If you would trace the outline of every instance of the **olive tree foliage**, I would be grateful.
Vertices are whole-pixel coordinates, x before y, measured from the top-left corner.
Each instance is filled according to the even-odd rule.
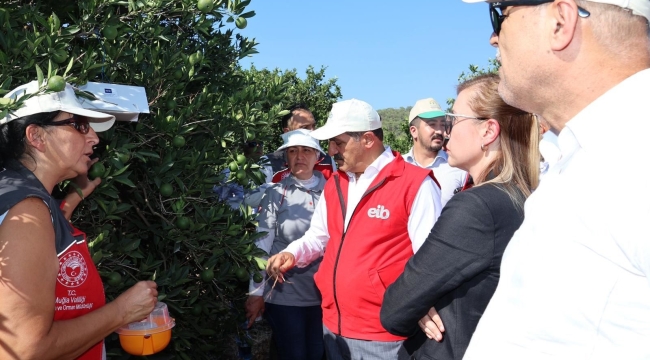
[[[270,72],[263,87],[256,85],[254,76],[240,69],[238,60],[255,53],[255,42],[237,33],[255,13],[248,9],[249,0],[202,0],[199,7],[196,0],[83,0],[73,1],[35,0],[5,0],[0,5],[0,87],[2,94],[19,85],[43,76],[64,75],[69,83],[82,84],[88,81],[144,86],[149,100],[150,114],[140,116],[138,123],[120,123],[101,135],[96,151],[101,163],[93,170],[104,179],[92,196],[82,202],[73,216],[73,223],[87,233],[90,252],[104,280],[107,299],[112,299],[139,280],[154,279],[159,285],[159,299],[167,304],[176,322],[171,343],[164,352],[169,357],[184,359],[219,357],[227,337],[238,330],[237,311],[246,291],[249,274],[256,270],[261,252],[253,244],[256,237],[253,220],[246,210],[233,210],[214,196],[213,187],[224,182],[237,182],[247,188],[263,180],[253,159],[242,157],[242,144],[252,139],[267,140],[275,136],[275,127],[284,107],[292,100],[287,89],[299,85],[287,74]],[[108,358],[127,358],[118,345],[116,334],[107,338]],[[231,176],[226,179],[222,172],[231,168]]]

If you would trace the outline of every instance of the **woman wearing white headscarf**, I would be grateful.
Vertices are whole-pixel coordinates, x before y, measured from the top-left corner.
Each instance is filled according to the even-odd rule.
[[[274,284],[272,281],[257,283],[251,280],[250,295],[246,304],[249,326],[264,312],[272,328],[280,359],[312,360],[321,360],[324,351],[322,325],[321,297],[312,277],[319,267],[320,259],[304,268],[296,268],[284,274],[288,282]],[[269,232],[266,236],[257,241],[256,245],[271,255],[277,254],[293,241],[301,237],[309,227],[312,215],[323,190],[326,181],[321,173],[313,169],[322,152],[317,140],[309,135],[310,131],[301,129],[288,132],[282,135],[284,143],[278,150],[286,150],[286,159],[292,174],[267,189],[262,199],[258,218],[259,232]]]

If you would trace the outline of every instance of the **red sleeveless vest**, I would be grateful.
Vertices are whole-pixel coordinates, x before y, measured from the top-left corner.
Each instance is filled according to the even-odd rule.
[[[51,305],[54,309],[53,321],[72,319],[95,310],[105,305],[104,289],[98,272],[90,256],[84,233],[72,227],[59,208],[59,204],[53,199],[33,173],[18,162],[13,162],[11,169],[0,170],[0,214],[5,212],[16,204],[28,197],[36,197],[42,199],[47,205],[51,214],[54,233],[55,248],[59,262],[59,270],[56,281],[55,290],[55,302]],[[103,341],[100,341],[76,359],[85,360],[101,360],[103,356]]]
[[[72,319],[96,310],[105,305],[105,295],[102,281],[90,255],[86,241],[86,234],[70,225],[74,242],[70,243],[68,247],[58,254],[59,268],[55,290],[56,297],[54,319],[55,321]],[[101,340],[78,358],[78,360],[102,360],[104,344]]]
[[[381,170],[356,207],[346,230],[344,226],[347,206],[349,180],[345,172],[337,171],[326,184],[324,191],[327,201],[327,212],[329,239],[320,268],[315,275],[315,281],[322,295],[323,321],[330,331],[342,336],[356,339],[382,341],[397,341],[405,338],[390,334],[381,325],[379,316],[385,290],[403,272],[406,262],[413,254],[412,245],[407,228],[408,220],[412,205],[422,183],[428,175],[435,181],[432,171],[406,163],[398,153],[394,153],[396,158]]]

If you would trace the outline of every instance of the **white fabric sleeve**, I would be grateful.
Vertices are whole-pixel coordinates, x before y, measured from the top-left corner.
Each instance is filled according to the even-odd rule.
[[[442,207],[441,202],[441,193],[440,189],[431,178],[427,176],[420,187],[412,205],[411,212],[409,216],[407,228],[409,236],[411,240],[414,253],[419,249],[428,237],[435,223],[440,215]]]
[[[260,169],[261,173],[265,176],[265,182],[268,183],[272,183],[273,173],[274,173],[270,164],[267,156],[263,154],[263,157],[262,155],[257,163],[259,164],[261,168]]]
[[[251,192],[246,194],[243,201],[244,204],[256,210],[260,204],[263,197],[267,188],[269,188],[272,184],[265,183],[261,185],[257,188],[252,190]]]
[[[436,178],[440,184],[441,188],[441,205],[444,207],[454,194],[455,190],[463,186],[466,178],[466,172],[462,171],[454,171],[453,173],[448,175],[441,178]]]
[[[302,237],[292,242],[284,251],[288,252],[294,255],[297,267],[305,267],[315,260],[322,256],[325,248],[329,240],[329,235],[327,225],[327,208],[326,204],[325,193],[323,193],[318,203],[311,220],[310,227]]]
[[[257,227],[257,233],[264,232],[269,232],[265,236],[260,238],[255,241],[255,245],[259,248],[265,251],[267,254],[270,253],[275,236],[275,230],[261,227]],[[264,279],[261,283],[257,283],[251,278],[249,284],[249,295],[256,296],[263,296],[264,292],[264,286],[262,286],[266,277],[266,270],[260,270],[260,274]],[[263,256],[262,259],[268,259],[268,256]]]
[[[261,171],[265,176],[265,182],[268,183],[272,183],[273,173],[272,167],[268,165],[266,165],[262,167]]]

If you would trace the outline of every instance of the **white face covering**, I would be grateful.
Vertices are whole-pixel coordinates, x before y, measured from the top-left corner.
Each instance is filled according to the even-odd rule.
[[[302,185],[304,187],[308,189],[312,189],[316,187],[318,185],[319,181],[319,179],[314,175],[312,175],[311,178],[310,178],[306,180],[301,180],[297,178],[294,177],[296,181]]]

